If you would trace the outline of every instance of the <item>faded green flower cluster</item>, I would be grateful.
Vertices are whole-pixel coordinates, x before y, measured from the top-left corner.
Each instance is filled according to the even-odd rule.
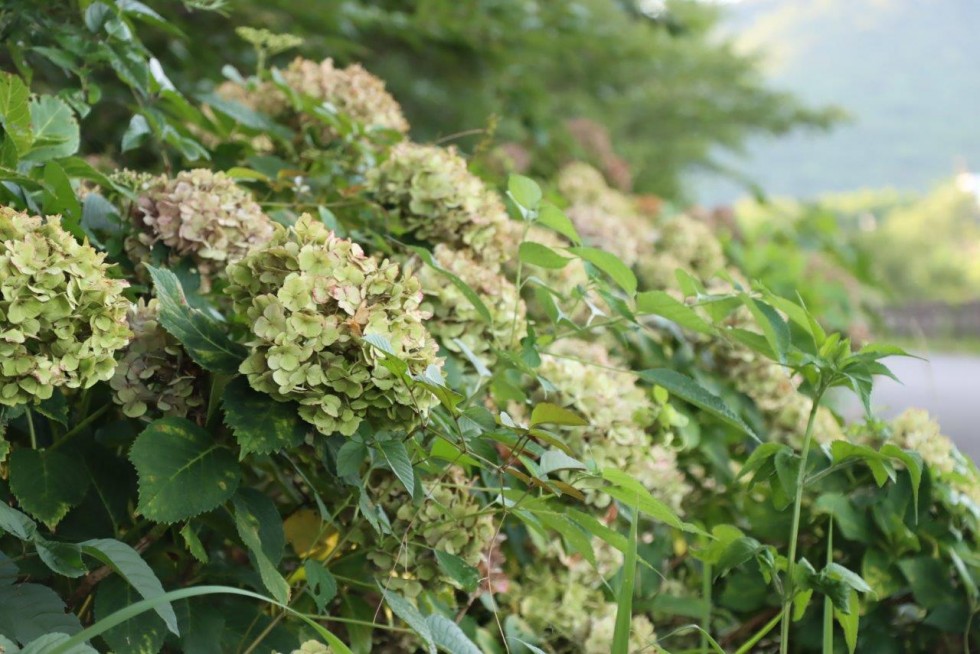
[[[587,164],[580,162],[574,162],[564,167],[558,175],[558,188],[571,203],[566,212],[584,241],[614,254],[631,267],[651,253],[656,233],[651,223],[637,211],[633,200],[625,194],[609,187],[600,172]]]
[[[422,294],[417,278],[403,274],[395,263],[366,256],[357,244],[337,236],[309,215],[304,215],[289,230],[277,224],[272,241],[252,250],[245,258],[227,267],[228,292],[238,312],[246,317],[252,334],[247,344],[252,352],[240,367],[253,388],[281,401],[298,401],[300,416],[325,434],[352,434],[365,419],[379,427],[411,425],[437,401],[428,393],[410,389],[382,363],[386,355],[366,340],[369,335],[386,343],[391,355],[404,362],[411,374],[421,374],[430,366],[439,366],[435,342],[423,327]]]
[[[454,284],[450,283],[444,275],[430,267],[424,266],[417,273],[426,299],[422,308],[433,314],[429,324],[430,331],[449,351],[460,352],[462,348],[455,341],[460,341],[469,351],[488,364],[493,362],[492,348],[509,346],[520,341],[527,333],[526,307],[515,286],[503,274],[476,260],[470,252],[439,244],[434,251],[434,258],[440,266],[457,276],[480,296],[492,317],[491,324],[484,321],[475,307]]]
[[[405,133],[410,129],[399,104],[386,89],[384,81],[370,73],[357,63],[344,68],[335,67],[332,59],[325,59],[320,63],[297,57],[288,67],[280,71],[285,84],[295,91],[330,105],[341,113],[366,126],[376,126]],[[272,116],[279,117],[290,113],[292,104],[280,88],[269,81],[257,85],[254,89],[226,83],[217,89],[220,96],[239,102]],[[328,128],[323,134],[328,141],[333,136]]]
[[[425,494],[419,503],[414,503],[401,482],[388,476],[372,492],[373,500],[384,510],[390,521],[390,532],[382,537],[366,531],[357,536],[368,549],[368,558],[384,576],[384,585],[411,597],[417,597],[424,589],[435,590],[457,585],[455,581],[440,569],[434,552],[439,551],[459,557],[474,568],[481,563],[496,533],[493,516],[488,514],[466,487],[466,478],[461,474],[450,475],[447,482],[423,482]]]
[[[676,453],[668,445],[671,427],[687,422],[665,399],[660,403],[637,385],[636,377],[631,373],[610,369],[624,367],[609,356],[605,348],[600,344],[569,339],[560,341],[551,348],[552,354],[544,355],[538,373],[555,388],[552,394],[539,391],[536,397],[570,408],[584,417],[590,425],[569,431],[564,440],[573,451],[592,458],[600,468],[615,468],[628,473],[660,499],[677,510],[690,489],[684,475],[677,466]],[[608,506],[609,498],[597,490],[585,489],[587,501],[596,506]],[[510,406],[510,410],[520,415],[522,408]]]
[[[203,405],[203,398],[196,393],[196,382],[202,373],[190,359],[178,342],[158,323],[159,305],[155,298],[146,303],[141,298],[138,303],[130,307],[128,315],[129,326],[133,333],[133,338],[123,353],[110,384],[115,402],[120,405],[127,416],[137,418],[147,414],[152,417],[169,416],[186,417],[191,410]]]
[[[675,271],[681,269],[698,279],[709,280],[727,265],[721,244],[706,224],[687,216],[679,215],[664,223],[661,227],[653,249],[653,254],[642,258],[637,267],[638,276],[646,288],[655,289],[671,289],[677,286]]]
[[[243,257],[251,248],[266,243],[272,236],[273,224],[248,192],[240,187],[227,174],[206,169],[194,169],[180,172],[173,178],[161,176],[148,186],[138,201],[136,219],[141,230],[137,237],[138,245],[130,250],[138,255],[139,245],[146,252],[159,242],[165,244],[177,257],[190,257],[201,275],[203,290],[208,290],[212,276],[223,271],[227,264]]]
[[[50,398],[55,387],[86,388],[112,377],[115,367],[114,353],[126,345],[131,335],[126,323],[127,301],[122,295],[126,282],[109,278],[104,256],[86,244],[80,244],[59,226],[60,216],[43,218],[0,207],[0,404],[9,406]]]
[[[551,651],[561,654],[607,654],[612,651],[617,605],[605,598],[602,579],[611,577],[622,565],[621,554],[593,539],[599,570],[578,556],[566,556],[552,546],[551,550],[536,557],[537,565],[526,570],[523,576],[526,580],[507,595],[516,602],[515,613],[531,632],[546,640]],[[628,651],[656,654],[662,651],[656,643],[657,639],[653,625],[646,615],[635,613],[632,617]]]
[[[421,240],[444,244],[461,249],[469,249],[483,261],[496,265],[508,253],[500,252],[497,246],[498,232],[508,229],[509,218],[500,198],[477,177],[468,170],[466,162],[454,149],[403,142],[392,148],[387,160],[369,173],[367,184],[377,202],[388,211],[389,215],[398,220],[403,229]]]

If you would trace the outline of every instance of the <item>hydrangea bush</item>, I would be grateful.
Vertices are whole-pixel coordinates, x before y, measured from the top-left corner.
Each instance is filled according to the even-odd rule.
[[[801,306],[745,278],[712,224],[610,186],[597,169],[571,161],[554,180],[481,178],[481,163],[451,146],[412,142],[404,115],[381,81],[360,67],[298,59],[283,68],[266,65],[297,39],[245,29],[258,54],[254,76],[226,70],[234,85],[210,81],[211,94],[182,95],[138,36],[138,20],[158,21],[140,3],[87,3],[76,25],[112,65],[99,70],[119,96],[140,98],[113,164],[84,151],[78,120],[97,93],[31,94],[25,79],[0,74],[0,534],[0,650],[31,652],[403,652],[592,654],[654,652],[956,652],[977,650],[980,473],[922,412],[846,426],[826,401],[828,390],[845,386],[866,400],[886,358],[903,352],[876,344],[857,349]]]

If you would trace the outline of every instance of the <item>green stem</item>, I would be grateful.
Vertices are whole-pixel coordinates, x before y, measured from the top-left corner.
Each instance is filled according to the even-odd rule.
[[[702,617],[702,628],[700,642],[700,650],[703,652],[709,652],[708,639],[708,635],[710,632],[710,624],[712,612],[712,565],[705,561],[702,572],[703,576],[702,583],[702,600],[705,604],[704,611]]]
[[[111,404],[104,404],[76,425],[58,440],[50,446],[49,450],[54,450],[62,446],[73,437],[80,433],[109,409]]]
[[[37,441],[34,423],[31,410],[27,408],[26,412],[26,416],[28,425],[31,444],[32,449],[37,449]]]
[[[734,654],[748,654],[756,644],[778,625],[782,619],[782,612],[778,613],[755,634],[738,649]]]
[[[823,650],[824,654],[833,654],[834,648],[833,602],[829,596],[825,596],[824,601],[823,628]],[[828,529],[826,563],[828,565],[833,562],[833,532],[834,528],[833,517],[831,517],[829,522]],[[852,610],[857,610],[857,607],[853,607]]]
[[[823,386],[820,386],[815,395],[806,428],[796,483],[792,524],[789,542],[789,548],[782,616],[780,646],[780,654],[789,654],[789,635],[792,618],[792,606],[795,595],[794,572],[798,541],[801,510],[807,461],[812,439],[812,433],[816,415],[823,393]]]

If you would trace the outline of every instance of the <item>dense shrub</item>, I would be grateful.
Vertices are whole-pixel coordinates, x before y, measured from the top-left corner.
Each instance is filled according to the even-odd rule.
[[[599,171],[577,164],[543,185],[514,174],[502,192],[452,147],[413,143],[385,86],[360,68],[297,60],[281,71],[266,58],[294,40],[251,31],[261,60],[254,76],[203,100],[182,95],[139,39],[141,22],[165,26],[152,9],[135,2],[92,3],[65,17],[63,57],[41,49],[36,56],[68,67],[81,44],[103,86],[138,98],[115,163],[81,149],[79,120],[99,98],[67,88],[34,88],[13,72],[1,75],[0,212],[0,649],[25,652],[160,651],[558,653],[834,651],[891,652],[953,652],[974,648],[980,475],[923,414],[846,427],[822,402],[828,389],[847,386],[867,401],[873,378],[899,350],[874,344],[857,349],[803,307],[745,279],[706,223],[609,187]],[[124,169],[163,161],[167,172]]]

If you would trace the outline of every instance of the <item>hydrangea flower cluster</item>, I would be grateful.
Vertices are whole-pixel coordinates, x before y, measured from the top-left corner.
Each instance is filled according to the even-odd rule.
[[[240,187],[227,174],[206,169],[195,169],[181,172],[173,178],[161,177],[148,185],[138,202],[136,219],[142,229],[137,238],[145,253],[157,242],[163,243],[177,256],[191,258],[202,276],[202,290],[207,290],[213,275],[222,271],[230,263],[242,258],[251,248],[266,243],[272,236],[273,224],[248,192]]]
[[[589,426],[569,431],[564,440],[574,451],[591,457],[600,468],[609,467],[622,470],[633,476],[657,497],[677,510],[691,489],[677,465],[676,452],[663,443],[669,439],[670,424],[680,424],[684,419],[667,403],[659,404],[639,387],[635,375],[608,369],[617,366],[601,345],[572,339],[557,342],[550,355],[544,355],[538,373],[555,388],[553,396],[539,391],[540,398],[571,408],[579,413],[589,422]],[[587,501],[597,506],[606,506],[610,498],[599,492],[586,490]],[[657,442],[649,435],[648,430],[658,431]],[[510,410],[520,415],[521,407],[510,406]]]
[[[534,634],[546,637],[551,650],[563,654],[607,654],[612,650],[615,628],[616,604],[607,600],[603,592],[603,579],[612,576],[622,564],[622,557],[594,539],[598,571],[582,558],[562,555],[556,548],[537,557],[539,565],[528,570],[525,582],[508,595],[518,603],[515,612]],[[654,627],[646,614],[633,614],[628,651],[633,652],[649,652],[656,654],[662,651],[657,645]]]
[[[357,63],[338,69],[330,58],[318,63],[297,57],[282,73],[283,79],[293,90],[333,105],[340,112],[365,125],[382,127],[404,133],[408,131],[409,126],[398,103],[386,90],[384,81],[370,73]],[[281,114],[285,107],[285,97],[276,89],[267,102],[282,102],[282,109],[269,111],[273,115]]]
[[[476,256],[492,265],[498,263],[504,255],[495,245],[499,232],[507,229],[508,216],[500,198],[477,177],[468,170],[466,162],[454,149],[403,142],[393,147],[387,160],[368,174],[368,185],[378,203],[409,232],[418,239],[473,251]]]
[[[387,587],[415,598],[425,589],[435,590],[455,585],[455,580],[442,573],[434,553],[440,551],[457,556],[471,566],[479,566],[497,531],[492,516],[483,510],[480,503],[465,487],[466,479],[460,474],[449,476],[449,482],[422,483],[426,494],[419,504],[415,504],[399,480],[387,476],[372,492],[373,500],[384,510],[390,521],[390,532],[379,539],[376,533],[366,531],[358,535],[360,545],[369,548],[368,558],[383,576]]]
[[[158,323],[159,305],[155,298],[146,303],[141,299],[129,308],[128,323],[134,337],[123,353],[110,384],[115,402],[123,407],[123,413],[132,418],[149,415],[155,418],[165,415],[186,417],[191,410],[203,406],[203,398],[197,393],[196,383],[202,374],[177,341]]]
[[[664,223],[659,230],[659,234],[654,246],[654,255],[645,257],[638,263],[637,270],[638,276],[647,288],[656,289],[671,289],[677,286],[675,271],[680,268],[701,280],[708,280],[721,270],[726,267],[726,260],[721,244],[706,224],[684,215],[679,215]]]
[[[306,213],[290,229],[277,225],[272,239],[227,268],[228,292],[237,311],[248,318],[251,337],[247,344],[252,352],[240,367],[254,389],[271,395],[275,400],[299,402],[299,415],[326,435],[338,432],[350,436],[365,419],[377,426],[409,425],[437,402],[429,393],[413,392],[382,363],[386,355],[364,339],[369,335],[385,340],[392,355],[406,363],[411,374],[421,374],[430,366],[439,366],[435,343],[423,326],[422,295],[418,279],[405,275],[395,263],[366,256],[357,244],[339,237]]]
[[[473,305],[456,286],[448,282],[444,275],[429,267],[422,267],[417,274],[426,298],[422,308],[431,312],[430,331],[449,351],[460,352],[462,348],[453,341],[457,338],[472,353],[488,364],[493,362],[492,348],[496,345],[505,346],[518,342],[527,334],[526,307],[513,283],[492,268],[482,264],[469,252],[440,244],[434,250],[434,257],[440,266],[457,276],[480,296],[491,315],[492,321],[489,325],[482,319]]]
[[[285,84],[295,91],[330,105],[339,112],[367,126],[376,126],[404,133],[408,131],[409,125],[399,104],[386,89],[384,81],[370,73],[357,63],[338,69],[330,58],[317,62],[297,57],[286,69],[280,71]],[[218,95],[275,117],[279,117],[290,113],[292,105],[285,93],[272,82],[259,83],[252,88],[227,81],[217,88]],[[324,134],[327,140],[331,139],[332,133],[327,129]]]
[[[60,226],[58,216],[42,218],[0,206],[0,404],[10,406],[51,398],[55,387],[86,388],[112,377],[115,367],[114,354],[128,343],[131,334],[126,324],[127,300],[121,295],[127,283],[109,277],[105,257],[86,244],[80,244]]]
[[[616,255],[628,265],[633,266],[650,253],[655,236],[653,225],[638,213],[632,200],[624,194],[609,187],[600,172],[587,164],[575,162],[564,167],[558,175],[558,188],[571,203],[566,212],[584,241],[591,245],[604,249]],[[629,238],[623,238],[624,233],[629,234]]]

